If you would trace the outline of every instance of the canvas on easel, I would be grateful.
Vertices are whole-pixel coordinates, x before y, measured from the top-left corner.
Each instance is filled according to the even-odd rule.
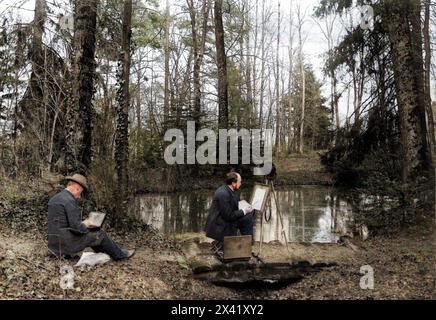
[[[253,209],[264,213],[266,205],[270,195],[271,189],[270,185],[260,184],[256,183],[253,188],[252,195],[251,193],[250,203]]]

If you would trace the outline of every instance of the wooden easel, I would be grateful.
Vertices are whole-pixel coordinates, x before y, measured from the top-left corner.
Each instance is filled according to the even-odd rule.
[[[267,180],[267,183],[270,187],[270,192],[268,196],[268,206],[270,210],[271,213],[272,211],[272,203],[271,194],[274,198],[275,204],[276,204],[276,208],[280,223],[282,228],[282,232],[281,232],[284,238],[286,245],[287,252],[290,253],[288,245],[288,242],[285,230],[284,229],[283,219],[282,216],[277,199],[277,196],[275,192],[274,183],[272,180]],[[266,212],[266,209],[264,212],[260,212],[261,214],[261,229],[260,233],[259,250],[257,256],[260,257],[262,249],[263,237],[263,224],[264,216]]]

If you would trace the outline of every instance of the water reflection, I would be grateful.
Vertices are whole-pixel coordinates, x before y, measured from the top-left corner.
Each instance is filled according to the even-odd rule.
[[[340,200],[334,189],[319,187],[294,187],[284,191],[276,191],[277,200],[282,218],[282,223],[277,212],[277,206],[275,201],[273,200],[270,207],[264,215],[264,220],[262,225],[260,213],[256,218],[256,226],[254,234],[255,241],[259,241],[262,232],[262,237],[264,242],[276,241],[285,242],[284,234],[286,235],[286,239],[291,242],[336,242],[340,235],[346,234],[352,218],[351,213],[351,209],[346,202]],[[266,222],[270,216],[270,221]]]
[[[263,224],[261,221],[261,214],[257,213],[255,218],[254,239],[259,242],[261,234],[264,242],[278,241],[284,242],[283,232],[289,242],[336,242],[339,236],[348,232],[348,227],[352,219],[352,212],[350,206],[340,198],[334,188],[315,186],[317,187],[289,187],[283,190],[276,191],[277,200],[282,217],[282,224],[277,213],[277,206],[274,199],[264,216]],[[212,200],[213,191],[203,192],[179,193],[175,194],[143,195],[136,198],[130,210],[137,218],[166,234],[173,235],[187,233],[197,233],[202,231],[207,217],[207,212]],[[244,192],[247,199],[249,194]]]

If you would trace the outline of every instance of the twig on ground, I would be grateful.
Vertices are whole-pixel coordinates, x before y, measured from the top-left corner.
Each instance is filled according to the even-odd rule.
[[[47,271],[48,272],[52,272],[46,268],[45,267],[40,265],[41,264],[34,263],[28,260],[23,257],[18,257],[18,259],[22,260],[28,263],[29,264],[33,265],[39,268],[41,268]]]

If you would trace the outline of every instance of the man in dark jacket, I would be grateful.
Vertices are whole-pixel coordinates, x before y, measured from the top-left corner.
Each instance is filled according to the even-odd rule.
[[[217,189],[214,195],[204,230],[206,232],[206,236],[215,239],[220,246],[225,236],[236,236],[238,228],[241,234],[242,235],[253,235],[253,221],[252,208],[249,207],[244,210],[238,210],[238,204],[240,199],[240,195],[238,191],[241,185],[241,177],[237,172],[232,172],[228,174],[227,173],[226,184]]]
[[[113,260],[119,260],[131,257],[135,250],[123,250],[102,230],[92,230],[87,220],[82,221],[82,215],[77,201],[80,197],[82,192],[87,188],[87,182],[85,177],[79,174],[74,174],[73,176],[65,178],[68,182],[65,189],[52,197],[49,201],[48,206],[48,246],[51,252],[58,256],[72,257],[87,247],[91,247],[96,252],[100,252],[107,253]]]

